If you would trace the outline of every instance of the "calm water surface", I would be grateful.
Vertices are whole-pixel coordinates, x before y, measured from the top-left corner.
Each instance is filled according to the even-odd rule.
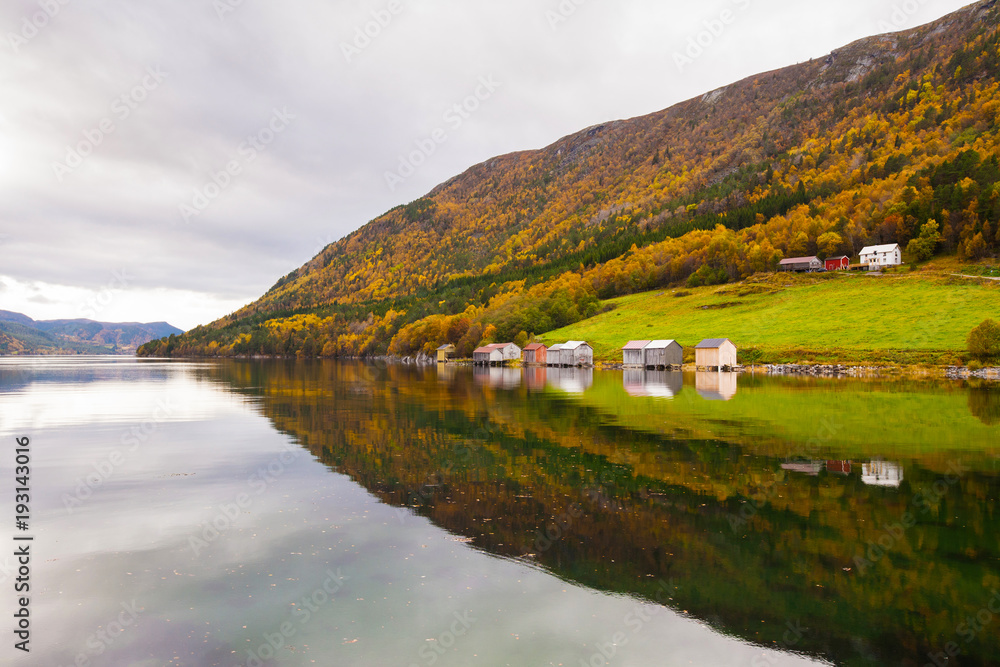
[[[14,437],[32,438],[32,652],[26,659],[13,650],[8,620],[2,664],[67,665],[590,665],[999,664],[1000,653],[1000,390],[983,385],[895,381],[801,380],[708,374],[398,367],[326,362],[172,362],[100,358],[0,360],[0,438],[6,445],[0,475],[12,479]],[[10,556],[0,556],[0,577],[9,593],[14,574]],[[2,539],[10,545],[13,504],[8,497]],[[3,617],[11,619],[11,594],[2,597]]]

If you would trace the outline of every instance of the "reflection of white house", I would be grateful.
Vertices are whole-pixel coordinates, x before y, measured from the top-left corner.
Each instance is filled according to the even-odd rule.
[[[902,264],[901,251],[899,244],[888,244],[886,245],[870,246],[863,248],[860,254],[860,263],[869,265],[869,268],[879,268],[887,266],[896,266]]]
[[[727,401],[733,398],[737,392],[737,372],[715,372],[697,371],[695,387],[698,394],[706,400]]]
[[[547,382],[554,387],[567,393],[576,394],[582,394],[593,385],[593,377],[594,371],[592,367],[588,368],[549,368],[547,374]]]
[[[903,479],[903,469],[901,465],[897,463],[878,460],[866,463],[862,463],[862,480],[865,484],[879,486],[898,487]]]
[[[643,397],[649,397],[672,398],[683,389],[683,373],[675,371],[650,371],[635,369],[627,369],[624,373],[624,386],[626,393],[632,396]]]

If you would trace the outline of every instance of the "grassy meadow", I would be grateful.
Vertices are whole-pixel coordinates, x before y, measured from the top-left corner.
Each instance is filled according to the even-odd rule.
[[[859,273],[835,273],[800,275],[773,274],[756,276],[737,284],[686,289],[678,288],[632,295],[607,301],[613,308],[593,318],[540,336],[540,341],[549,345],[568,340],[587,340],[594,348],[597,361],[621,361],[620,350],[631,339],[675,339],[686,348],[685,360],[693,361],[693,348],[702,338],[730,338],[740,350],[740,363],[835,362],[909,364],[952,364],[966,359],[966,339],[970,330],[988,317],[1000,320],[1000,282],[954,277],[943,271],[924,270],[875,276]]]

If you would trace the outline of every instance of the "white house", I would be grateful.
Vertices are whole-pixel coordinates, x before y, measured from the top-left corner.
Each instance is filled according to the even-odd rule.
[[[500,344],[493,344],[481,347],[474,351],[473,357],[475,365],[501,365],[521,358],[521,349],[516,345],[512,343],[502,343]]]
[[[860,254],[860,263],[869,265],[870,268],[880,268],[888,266],[897,266],[902,264],[901,249],[898,244],[888,244],[886,245],[870,246],[863,248]]]

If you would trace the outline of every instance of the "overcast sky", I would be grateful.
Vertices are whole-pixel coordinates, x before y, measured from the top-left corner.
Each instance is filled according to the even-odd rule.
[[[166,321],[185,329],[211,321],[260,296],[283,275],[306,262],[322,248],[398,204],[412,201],[455,174],[494,155],[542,147],[595,123],[653,112],[749,75],[818,57],[859,37],[919,25],[967,4],[948,0],[711,0],[699,3],[643,0],[388,0],[279,2],[263,0],[4,0],[0,9],[0,268],[0,307],[39,319],[87,317],[105,321]]]

